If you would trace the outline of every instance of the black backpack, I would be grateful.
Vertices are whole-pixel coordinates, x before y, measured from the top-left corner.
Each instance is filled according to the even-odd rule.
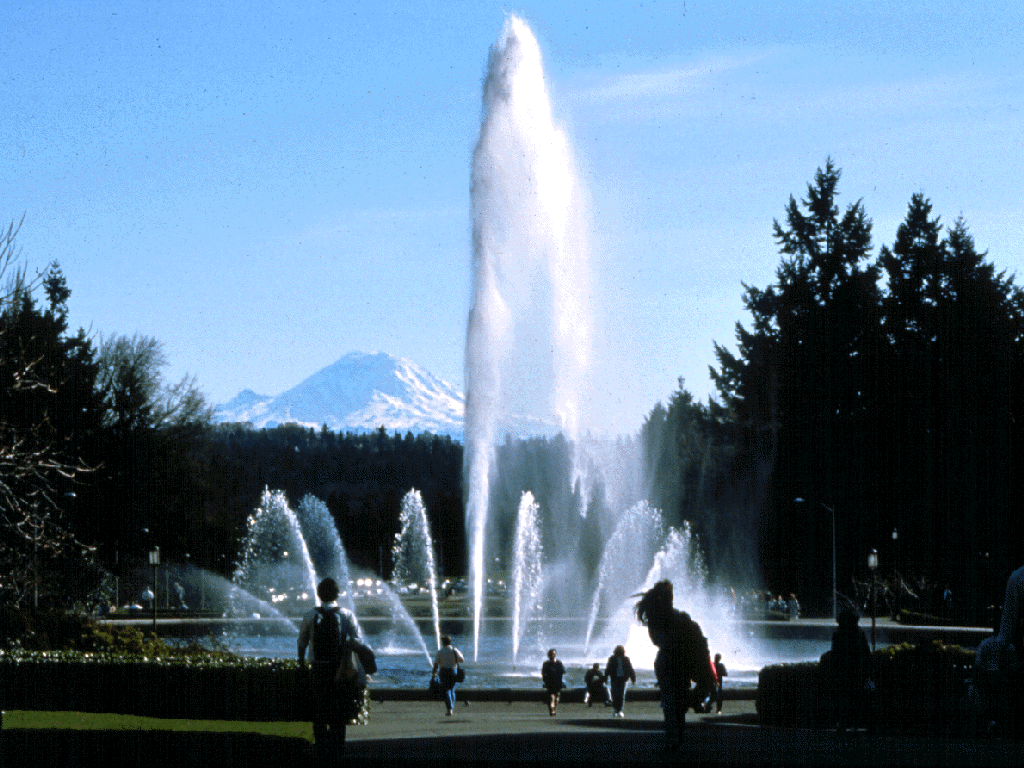
[[[341,647],[342,641],[340,616],[338,608],[329,609],[321,606],[316,608],[312,637],[313,653],[314,661],[318,663],[328,663],[336,665],[341,662]]]

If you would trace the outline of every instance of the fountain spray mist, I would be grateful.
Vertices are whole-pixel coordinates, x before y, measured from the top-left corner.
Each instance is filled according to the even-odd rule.
[[[560,430],[573,442],[579,433],[581,392],[590,349],[589,272],[581,190],[567,137],[555,124],[545,83],[539,46],[528,26],[516,16],[509,16],[495,46],[491,48],[483,95],[483,121],[473,160],[471,189],[473,265],[472,301],[467,331],[466,366],[466,431],[467,525],[470,541],[470,569],[474,608],[474,659],[478,653],[486,565],[490,558],[487,524],[495,439],[513,429],[513,422]]]

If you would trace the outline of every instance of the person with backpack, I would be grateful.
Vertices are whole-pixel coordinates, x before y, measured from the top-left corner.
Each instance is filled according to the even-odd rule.
[[[298,636],[298,659],[301,666],[306,666],[306,649],[310,648],[311,663],[310,676],[312,701],[314,739],[318,751],[338,757],[344,753],[346,726],[353,710],[359,707],[354,697],[362,691],[353,681],[352,669],[353,641],[362,646],[359,628],[352,613],[338,605],[339,587],[333,578],[324,578],[317,587],[317,596],[322,603],[304,616]]]

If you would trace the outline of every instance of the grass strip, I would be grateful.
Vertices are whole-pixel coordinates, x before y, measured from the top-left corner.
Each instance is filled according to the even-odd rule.
[[[41,729],[119,731],[161,731],[207,733],[247,733],[288,738],[299,738],[312,742],[313,738],[311,722],[257,722],[179,719],[167,719],[103,713],[24,711],[5,711],[3,719],[3,729]]]

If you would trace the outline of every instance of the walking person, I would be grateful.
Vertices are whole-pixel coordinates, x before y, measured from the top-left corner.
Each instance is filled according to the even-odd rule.
[[[643,594],[635,609],[636,616],[639,622],[646,625],[652,642],[659,649],[654,662],[655,675],[661,692],[661,704],[665,721],[666,749],[673,750],[679,747],[685,728],[685,715],[691,699],[690,681],[696,682],[700,698],[712,688],[712,669],[706,640],[699,625],[686,613],[673,608],[673,589],[671,581],[662,580]]]
[[[328,761],[332,761],[344,753],[347,721],[350,717],[354,702],[349,700],[356,695],[356,689],[348,685],[341,672],[346,656],[350,654],[348,642],[361,640],[358,626],[352,613],[336,604],[340,589],[333,578],[325,578],[317,586],[317,595],[322,604],[308,612],[303,618],[298,637],[298,659],[301,667],[306,667],[306,649],[310,649],[311,664],[310,671],[311,693],[313,700],[313,732],[317,752]]]
[[[610,683],[613,712],[613,717],[624,717],[624,695],[627,681],[631,681],[635,686],[636,676],[629,657],[625,655],[624,645],[617,645],[614,650],[613,655],[609,657],[606,668],[606,674]]]
[[[564,664],[557,659],[556,649],[552,648],[547,652],[548,660],[543,663],[541,673],[543,685],[549,696],[549,714],[554,717],[560,697],[560,693],[564,685],[563,679],[565,672]]]
[[[728,675],[727,669],[722,661],[722,654],[716,653],[714,657],[714,665],[716,676],[716,683],[715,698],[717,715],[722,715],[723,693],[724,682],[723,678]]]
[[[442,647],[438,650],[433,663],[432,675],[438,676],[446,708],[446,716],[451,716],[454,707],[455,699],[454,689],[456,684],[459,665],[464,663],[464,657],[460,650],[452,644],[451,636],[445,635],[441,639]]]

